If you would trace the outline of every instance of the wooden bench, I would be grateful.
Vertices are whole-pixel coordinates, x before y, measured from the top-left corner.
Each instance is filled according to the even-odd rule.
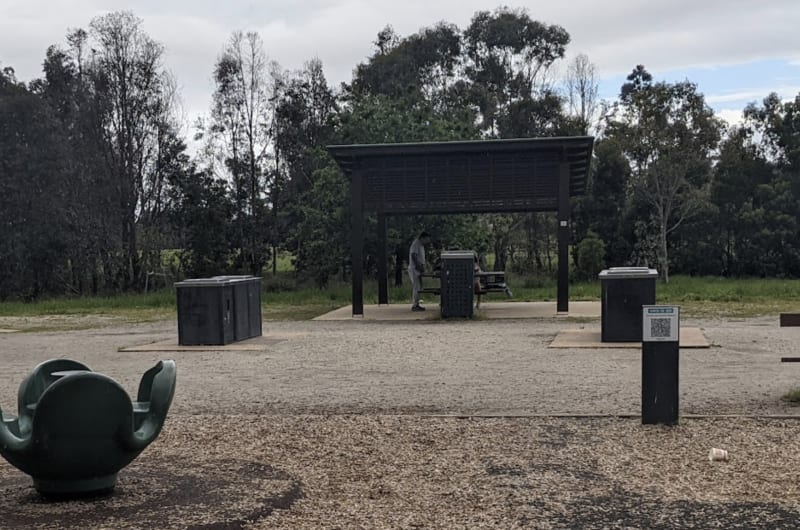
[[[475,294],[477,297],[476,307],[480,307],[481,296],[486,294],[503,292],[509,299],[513,294],[505,281],[505,273],[496,271],[483,272],[483,271],[474,272],[475,283]]]

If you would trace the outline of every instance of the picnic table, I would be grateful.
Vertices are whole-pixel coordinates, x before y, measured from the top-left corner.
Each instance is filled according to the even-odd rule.
[[[505,279],[505,272],[501,271],[474,271],[473,274],[474,293],[477,298],[476,306],[480,308],[481,296],[492,293],[503,293],[510,298],[513,294],[507,285]],[[437,296],[441,296],[441,279],[439,270],[435,270],[431,273],[425,273],[421,275],[423,282],[423,287],[419,292],[424,293],[433,294]],[[436,281],[429,286],[425,286],[425,279],[432,279]]]

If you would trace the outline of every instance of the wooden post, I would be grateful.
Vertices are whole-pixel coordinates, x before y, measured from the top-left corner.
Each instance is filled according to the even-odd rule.
[[[363,201],[363,175],[361,169],[356,166],[351,175],[351,213],[352,217],[351,244],[352,288],[352,316],[363,316]]]
[[[379,212],[377,218],[378,255],[378,262],[377,266],[378,272],[378,301],[379,305],[384,304],[388,304],[388,260],[386,234],[386,216],[383,212]]]
[[[564,151],[559,167],[558,196],[558,237],[558,267],[557,290],[557,313],[569,313],[569,269],[570,213],[570,167]]]

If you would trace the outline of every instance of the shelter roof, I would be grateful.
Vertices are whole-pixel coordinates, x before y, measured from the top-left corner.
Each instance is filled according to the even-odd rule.
[[[495,140],[415,143],[338,145],[328,146],[328,150],[349,178],[357,170],[363,181],[363,197],[365,210],[396,214],[537,211],[555,211],[558,207],[558,186],[562,162],[568,171],[571,197],[582,194],[585,190],[594,141],[593,137],[554,137]]]

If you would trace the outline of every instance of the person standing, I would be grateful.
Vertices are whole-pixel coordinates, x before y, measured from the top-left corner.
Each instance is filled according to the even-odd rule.
[[[426,263],[425,246],[431,242],[430,235],[423,230],[416,239],[412,243],[409,250],[409,263],[408,270],[412,285],[412,311],[423,311],[426,309],[420,305],[421,275],[425,272]]]

